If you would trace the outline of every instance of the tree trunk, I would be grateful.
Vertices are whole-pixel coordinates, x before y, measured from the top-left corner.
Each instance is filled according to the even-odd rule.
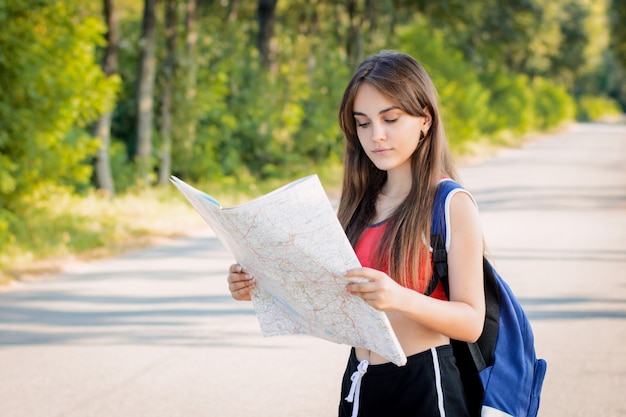
[[[142,35],[140,41],[140,47],[141,53],[139,63],[139,69],[137,95],[137,157],[139,181],[141,186],[147,186],[150,180],[149,177],[152,166],[151,162],[152,146],[153,100],[153,95],[156,66],[155,48],[156,46],[156,23],[155,6],[156,0],[145,0],[142,30]]]
[[[159,184],[163,186],[169,184],[169,179],[171,174],[172,158],[171,154],[172,142],[172,101],[176,54],[176,37],[177,15],[177,0],[167,0],[165,7],[165,18],[166,46],[167,54],[163,70],[164,86],[161,111],[160,126],[162,141],[160,152]]]
[[[96,184],[98,188],[112,197],[115,193],[115,188],[111,170],[109,154],[110,142],[110,135],[112,116],[112,110],[101,116],[95,123],[93,127],[93,135],[100,138],[100,147],[96,156],[95,162]],[[117,21],[117,14],[112,0],[104,0],[103,5],[104,17],[108,28],[106,36],[107,44],[102,61],[102,68],[106,76],[110,76],[118,72],[118,55],[119,33]]]
[[[358,0],[348,0],[345,4],[349,19],[348,39],[346,41],[346,53],[351,67],[356,67],[361,61],[363,57],[363,41],[360,27],[362,23],[358,10]]]
[[[271,46],[271,41],[273,37],[274,31],[275,12],[277,0],[259,0],[257,12],[259,28],[257,41],[257,45],[261,60],[261,64],[263,68],[269,69],[273,61]]]
[[[616,59],[625,70],[626,68],[626,28],[624,24],[626,17],[626,3],[622,0],[612,0],[608,9],[611,34],[610,43],[610,47]]]
[[[227,18],[229,22],[236,22],[238,17],[238,0],[232,0],[228,2],[227,14]]]
[[[185,69],[187,74],[187,78],[185,84],[185,102],[184,106],[187,111],[186,118],[187,125],[186,132],[186,137],[182,138],[183,154],[188,161],[191,162],[193,147],[196,139],[197,125],[197,119],[195,105],[197,78],[197,72],[196,51],[198,34],[196,22],[197,18],[197,13],[196,0],[188,0],[186,6],[185,29],[186,27],[185,52],[186,56],[185,63]]]

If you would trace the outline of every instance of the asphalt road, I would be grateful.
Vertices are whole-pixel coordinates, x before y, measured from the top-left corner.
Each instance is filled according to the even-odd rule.
[[[63,274],[18,283],[0,292],[0,417],[93,417],[334,416],[339,397],[339,384],[349,347],[305,336],[262,338],[251,305],[231,300],[225,284],[226,269],[233,260],[207,229],[198,236],[177,240],[169,244],[119,258],[75,265]],[[495,264],[522,301],[533,324],[538,354],[549,362],[539,417],[626,417],[626,125],[586,124],[540,139],[461,169],[464,182],[479,202],[485,237]]]

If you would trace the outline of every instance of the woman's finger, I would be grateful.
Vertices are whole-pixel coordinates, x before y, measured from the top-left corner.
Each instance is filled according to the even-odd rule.
[[[251,275],[245,274],[240,274],[232,273],[228,275],[227,280],[229,284],[232,284],[240,282],[246,282],[252,279]]]
[[[254,283],[254,278],[248,276],[248,278],[236,277],[232,277],[232,281],[230,276],[229,276],[229,289],[232,291],[236,291],[247,287],[251,287]]]
[[[353,295],[358,296],[362,298],[368,294],[373,293],[371,292],[376,291],[371,288],[371,283],[351,283],[347,285],[347,291]]]

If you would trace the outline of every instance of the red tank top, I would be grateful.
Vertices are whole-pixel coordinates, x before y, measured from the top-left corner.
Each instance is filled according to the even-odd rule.
[[[378,244],[382,239],[388,223],[383,221],[367,227],[361,236],[355,248],[355,252],[362,266],[381,270],[388,273],[388,261],[384,260],[381,266],[376,259],[376,252]],[[431,296],[438,299],[447,300],[445,292],[441,282],[440,282]],[[420,270],[425,270],[432,271],[432,256],[430,251],[428,251],[429,255],[425,262],[430,262],[430,268],[420,268]],[[417,291],[419,290],[410,285],[409,288]]]

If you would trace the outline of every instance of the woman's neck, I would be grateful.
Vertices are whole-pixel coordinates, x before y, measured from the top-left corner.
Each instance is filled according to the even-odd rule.
[[[379,193],[376,200],[376,210],[375,223],[377,223],[389,219],[393,214],[397,208],[407,197],[410,191],[410,183],[403,184],[399,184],[394,187],[389,186],[388,181],[383,187]]]
[[[412,177],[410,167],[406,167],[409,169],[398,169],[390,171],[387,171],[387,179],[380,192],[384,196],[389,197],[395,200],[397,199],[404,200],[411,190],[412,182]]]

